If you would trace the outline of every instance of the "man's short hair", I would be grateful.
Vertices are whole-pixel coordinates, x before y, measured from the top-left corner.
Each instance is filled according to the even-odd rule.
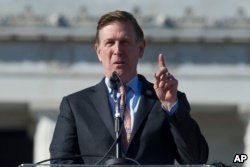
[[[97,27],[95,39],[95,43],[99,43],[99,31],[104,27],[112,23],[117,22],[127,22],[131,23],[135,31],[137,40],[139,41],[143,41],[144,39],[144,34],[141,28],[136,20],[132,14],[130,13],[129,12],[116,10],[117,11],[110,12],[106,14],[105,14],[99,19]]]

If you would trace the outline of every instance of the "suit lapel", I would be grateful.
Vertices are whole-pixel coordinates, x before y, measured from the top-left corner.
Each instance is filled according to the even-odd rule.
[[[147,81],[146,80],[143,76],[139,75],[139,79],[142,83],[142,94],[139,105],[137,113],[136,112],[134,123],[132,132],[131,137],[131,139],[132,141],[137,132],[140,127],[150,111],[151,111],[153,107],[157,100],[157,98],[155,94],[155,92],[153,88],[152,84]]]
[[[104,80],[104,78],[99,84],[94,87],[95,90],[92,96],[90,96],[92,102],[97,111],[98,111],[99,115],[113,138],[115,139],[115,138],[114,119],[112,115],[112,113],[109,104],[109,100],[107,94],[107,89]]]

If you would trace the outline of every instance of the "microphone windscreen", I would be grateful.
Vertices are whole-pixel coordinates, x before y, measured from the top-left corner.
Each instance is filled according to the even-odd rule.
[[[109,85],[112,90],[114,90],[118,91],[118,90],[121,85],[121,81],[119,77],[119,76],[115,70],[112,74],[112,76],[111,76],[109,81]]]

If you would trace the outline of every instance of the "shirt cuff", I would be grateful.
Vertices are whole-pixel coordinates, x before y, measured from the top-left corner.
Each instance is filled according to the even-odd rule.
[[[171,116],[172,115],[175,113],[178,107],[178,98],[175,103],[169,108],[171,109],[166,109],[162,104],[162,109],[169,115]]]

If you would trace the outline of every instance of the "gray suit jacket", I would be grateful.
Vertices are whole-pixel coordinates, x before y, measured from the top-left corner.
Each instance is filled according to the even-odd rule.
[[[143,164],[173,164],[175,159],[182,164],[205,164],[208,158],[208,146],[197,124],[190,116],[190,107],[188,102],[184,93],[178,92],[178,109],[171,117],[164,112],[153,88],[153,84],[149,83],[143,76],[139,75],[139,79],[142,83],[142,95],[137,114],[135,119],[130,142],[126,156],[134,159]],[[60,110],[54,134],[50,148],[51,158],[83,154],[83,158],[76,158],[69,160],[56,160],[51,163],[78,163],[93,164],[99,160],[109,148],[115,139],[114,124],[114,119],[109,104],[106,85],[103,79],[100,83],[94,86],[64,97],[61,103]],[[111,155],[115,156],[115,149],[112,149]]]

